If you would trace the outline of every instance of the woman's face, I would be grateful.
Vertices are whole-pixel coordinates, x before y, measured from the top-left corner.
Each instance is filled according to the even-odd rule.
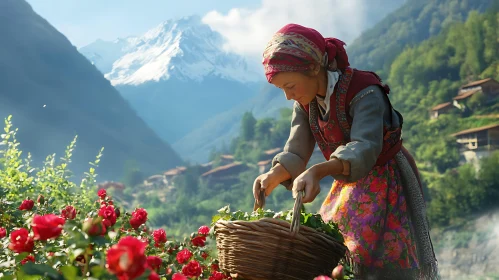
[[[307,105],[315,98],[317,93],[319,89],[319,84],[317,76],[309,76],[304,74],[300,72],[281,72],[272,77],[271,83],[284,91],[287,101],[292,99],[303,105]]]

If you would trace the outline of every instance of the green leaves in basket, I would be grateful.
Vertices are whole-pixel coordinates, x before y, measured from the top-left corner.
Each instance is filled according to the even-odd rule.
[[[218,220],[235,221],[255,221],[264,218],[273,218],[291,222],[293,210],[275,212],[269,209],[265,210],[259,209],[250,213],[239,210],[232,213],[229,205],[228,205],[218,210],[218,215],[213,216],[212,221],[213,226]],[[321,232],[330,236],[339,242],[344,243],[343,237],[336,223],[331,222],[325,223],[319,214],[313,213],[306,213],[305,208],[301,208],[300,224],[311,228],[319,232]]]

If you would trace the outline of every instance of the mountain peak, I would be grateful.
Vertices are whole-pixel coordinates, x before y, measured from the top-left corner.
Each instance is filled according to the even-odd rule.
[[[174,77],[180,80],[187,81],[191,80],[200,81],[209,76],[217,76],[229,80],[244,82],[251,82],[259,80],[259,74],[250,70],[244,58],[232,53],[228,53],[223,50],[224,39],[219,33],[212,30],[208,25],[203,23],[200,16],[195,15],[162,22],[139,37],[129,37],[104,44],[98,41],[79,50],[101,70],[113,85],[137,85],[149,82],[156,82]]]

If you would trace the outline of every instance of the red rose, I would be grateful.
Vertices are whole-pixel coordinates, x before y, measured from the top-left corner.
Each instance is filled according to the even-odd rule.
[[[179,273],[175,273],[174,275],[173,273],[172,280],[187,280],[189,279],[185,276]]]
[[[139,208],[132,212],[132,217],[130,220],[130,225],[135,229],[137,229],[140,225],[144,224],[147,220],[147,214],[146,210],[142,208]]]
[[[75,219],[76,215],[76,209],[72,206],[66,206],[61,212],[61,216],[65,219],[67,220],[68,219],[70,220]]]
[[[192,256],[193,254],[186,248],[177,253],[176,258],[179,264],[182,264],[189,260]]]
[[[153,231],[153,236],[155,243],[161,244],[159,243],[165,243],[167,242],[167,238],[166,233],[164,229],[158,229]]]
[[[152,271],[148,278],[148,280],[160,280],[160,278],[158,274],[156,272]]]
[[[148,256],[146,262],[147,260],[147,264],[149,267],[157,272],[160,268],[162,264],[162,259],[156,256]]]
[[[209,280],[221,280],[225,279],[225,275],[223,273],[216,271],[210,275]]]
[[[7,234],[6,229],[1,227],[0,228],[0,239],[5,237]]]
[[[30,255],[28,256],[21,261],[22,266],[23,265],[28,262],[35,262],[35,259],[33,255]]]
[[[34,201],[32,200],[24,200],[21,204],[18,209],[21,210],[28,210],[28,211],[32,209],[34,206]]]
[[[93,219],[91,218],[87,218],[89,219],[86,219],[83,225],[83,230],[88,234],[91,236],[95,236],[99,235],[103,236],[106,232],[106,227],[104,223],[104,221],[97,222]]]
[[[211,270],[214,271],[218,271],[219,269],[219,265],[217,263],[213,263],[212,265],[211,263]]]
[[[201,226],[198,230],[198,234],[204,235],[208,235],[210,230],[211,229],[207,226]]]
[[[205,236],[198,236],[194,237],[191,241],[192,245],[194,246],[201,247],[205,246],[206,238]]]
[[[206,259],[208,256],[209,255],[205,252],[202,252],[201,255],[202,258],[206,260]]]
[[[34,241],[29,235],[28,229],[22,228],[21,229],[15,230],[10,234],[10,238],[11,242],[9,245],[9,249],[17,253],[30,252],[34,251],[33,250],[34,245]]]
[[[97,194],[101,199],[105,199],[105,198],[107,195],[107,193],[105,189],[101,189],[99,190],[98,190]]]
[[[104,206],[100,208],[98,215],[102,217],[104,220],[108,220],[109,221],[111,226],[115,224],[117,219],[115,211],[113,206]]]
[[[133,279],[143,274],[146,266],[146,257],[144,253],[145,252],[146,244],[135,237],[127,236],[122,238],[119,242],[111,247],[107,252],[107,266],[109,271],[119,276],[126,276]]]
[[[200,264],[195,260],[191,260],[188,264],[183,266],[182,268],[182,272],[185,276],[192,277],[198,277],[201,275],[202,271]]]
[[[65,220],[65,219],[59,216],[52,214],[47,214],[42,216],[35,215],[32,222],[32,228],[34,235],[34,240],[46,240],[57,237],[61,234]]]

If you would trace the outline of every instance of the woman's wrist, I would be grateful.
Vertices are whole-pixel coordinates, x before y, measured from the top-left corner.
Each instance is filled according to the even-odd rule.
[[[291,174],[279,163],[277,163],[274,167],[269,170],[268,174],[275,178],[278,182],[279,183],[286,181],[286,180],[291,179]]]
[[[344,166],[343,162],[339,159],[335,158],[332,158],[331,160],[316,164],[311,167],[310,166],[311,172],[312,172],[320,179],[322,179],[327,176],[335,175],[339,175],[344,173]]]

